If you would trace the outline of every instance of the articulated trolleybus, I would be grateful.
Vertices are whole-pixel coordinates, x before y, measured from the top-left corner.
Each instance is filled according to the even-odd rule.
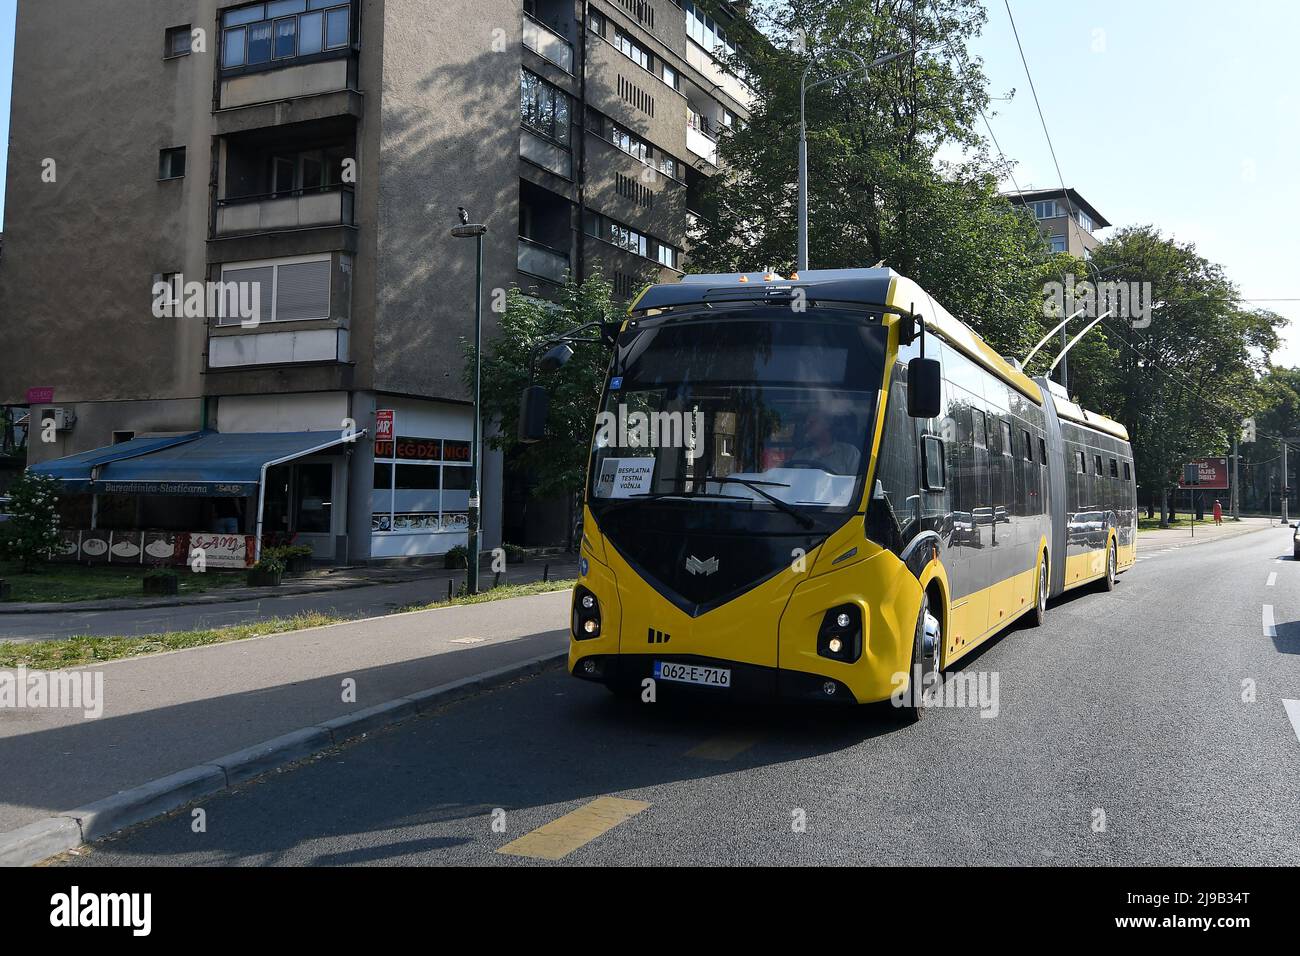
[[[1041,625],[1049,597],[1092,582],[1108,590],[1135,560],[1137,514],[1132,454],[1123,425],[1074,405],[1055,383],[1023,375],[910,280],[887,268],[809,271],[786,280],[771,274],[696,275],[645,289],[620,325],[601,328],[614,350],[591,452],[568,664],[574,676],[637,692],[648,678],[724,697],[745,694],[862,703],[891,699],[915,715],[944,670],[1019,617]],[[536,439],[544,426],[545,396],[533,385],[521,405],[521,437]]]

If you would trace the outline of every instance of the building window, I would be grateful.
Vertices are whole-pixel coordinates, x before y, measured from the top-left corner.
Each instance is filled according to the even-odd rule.
[[[184,177],[186,173],[186,147],[177,147],[160,149],[159,172],[159,180],[165,180],[177,179]]]
[[[1109,469],[1110,477],[1114,478],[1118,478],[1119,474],[1117,460],[1113,458],[1109,458]]]
[[[241,301],[257,303],[257,320],[259,324],[296,321],[326,320],[331,317],[332,258],[327,255],[289,260],[233,264],[222,267],[222,283],[244,283],[249,287],[235,290]],[[218,319],[218,325],[239,325],[242,320],[238,310],[224,309]]]
[[[734,53],[734,47],[728,40],[725,33],[712,18],[706,16],[692,1],[683,3],[687,24],[687,33],[690,38],[709,52]]]
[[[585,229],[588,235],[610,243],[621,249],[648,258],[649,238],[638,231],[588,210],[585,223]]]
[[[1104,474],[1103,470],[1102,457],[1096,454],[1094,456],[1094,463],[1095,467],[1093,473],[1098,476],[1102,476]]]
[[[192,30],[190,24],[167,29],[165,36],[165,58],[171,58],[189,55],[191,51]]]
[[[1024,447],[1024,460],[1033,463],[1033,454],[1032,439],[1028,430],[1023,431]]]
[[[1076,210],[1076,219],[1078,223],[1085,231],[1092,232],[1094,228],[1094,224],[1090,217],[1081,210]]]
[[[1082,451],[1077,452],[1076,467],[1078,474],[1086,474],[1086,454]]]
[[[611,123],[610,128],[610,141],[618,148],[644,163],[649,163],[653,154],[652,147],[643,140]]]
[[[651,69],[650,62],[650,54],[621,29],[616,29],[614,44],[623,54],[648,71]]]
[[[521,70],[521,105],[522,123],[526,128],[566,147],[570,146],[570,103],[568,94],[539,77],[525,70]]]
[[[351,0],[273,0],[227,11],[222,17],[222,67],[227,70],[268,64],[348,48],[351,43]]]
[[[662,78],[665,84],[675,89],[679,89],[679,77],[676,71],[664,63],[662,70]]]
[[[602,38],[606,36],[607,26],[607,19],[602,13],[594,9],[589,11],[588,25],[590,30]]]
[[[1123,464],[1123,480],[1127,482],[1131,480],[1131,467],[1129,462],[1125,461]]]
[[[1055,218],[1060,215],[1058,208],[1058,204],[1056,200],[1044,200],[1030,203],[1035,219],[1041,220]]]
[[[658,247],[658,260],[660,264],[673,269],[677,268],[678,251],[673,247],[659,242]]]
[[[376,443],[372,505],[372,532],[405,534],[467,531],[469,490],[472,482],[471,442],[448,439],[398,436],[394,442]]]
[[[1040,437],[1038,441],[1039,447],[1039,462],[1040,466],[1045,466],[1047,462],[1047,454],[1045,440],[1044,438]]]
[[[1067,251],[1067,239],[1063,236],[1053,236],[1049,238],[1049,244],[1050,252],[1055,253],[1063,253]]]
[[[986,425],[986,417],[983,411],[977,409],[972,411],[973,439],[974,448],[987,448]]]

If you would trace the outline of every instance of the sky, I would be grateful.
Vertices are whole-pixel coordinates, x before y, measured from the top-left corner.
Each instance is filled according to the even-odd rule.
[[[1300,3],[1289,0],[1151,0],[1009,0],[1064,179],[1116,226],[1151,224],[1185,242],[1194,242],[1202,255],[1222,265],[1247,299],[1296,299],[1256,303],[1288,318],[1284,348],[1273,356],[1277,364],[1300,365],[1300,273],[1294,258],[1300,247],[1300,84],[1296,78],[1295,37],[1300,36]],[[1059,186],[1003,0],[985,0],[990,22],[971,50],[984,60],[992,97],[1016,91],[1011,101],[993,101],[990,116],[993,131],[1007,156],[1017,164],[1015,178],[1022,189]],[[3,226],[6,154],[16,0],[0,0],[0,131],[0,230]]]
[[[1093,0],[1009,0],[1063,178],[1116,226],[1152,224],[1221,265],[1245,298],[1297,300],[1254,303],[1288,318],[1283,348],[1272,357],[1276,364],[1300,366],[1300,272],[1295,258],[1300,249],[1300,84],[1297,80],[1295,38],[1300,35],[1300,3],[1289,0]],[[1021,189],[1060,187],[1003,0],[985,0],[989,23],[970,49],[984,60],[991,97],[1016,92],[1011,102],[993,101],[988,119],[1006,156],[1017,164],[1014,176]],[[1114,228],[1098,232],[1104,240]]]

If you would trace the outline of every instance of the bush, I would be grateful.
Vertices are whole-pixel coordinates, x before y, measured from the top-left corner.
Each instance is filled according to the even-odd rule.
[[[462,568],[468,568],[468,563],[469,551],[464,545],[457,545],[447,551],[445,555],[445,567],[449,569]]]
[[[12,482],[8,490],[11,501],[8,509],[11,516],[0,528],[0,543],[5,554],[20,561],[24,572],[30,571],[37,560],[47,560],[56,553],[60,542],[59,523],[57,505],[61,484],[58,479],[26,471]]]
[[[264,556],[253,566],[251,570],[267,574],[283,574],[286,564],[284,560],[276,555],[264,553]]]

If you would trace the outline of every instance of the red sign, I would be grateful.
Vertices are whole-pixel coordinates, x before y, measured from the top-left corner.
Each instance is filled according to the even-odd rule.
[[[394,411],[390,409],[380,409],[376,411],[375,436],[375,457],[388,458],[393,457],[394,422]]]
[[[396,444],[396,458],[405,460],[426,461],[438,461],[442,459],[442,442],[438,439],[399,437]]]
[[[55,391],[54,387],[29,387],[26,392],[27,405],[32,405],[52,403],[54,400]]]
[[[1184,478],[1180,477],[1179,488],[1186,489],[1227,490],[1229,486],[1228,475],[1228,458],[1204,458],[1193,460],[1190,464],[1197,465],[1198,483],[1194,485],[1187,485]]]

